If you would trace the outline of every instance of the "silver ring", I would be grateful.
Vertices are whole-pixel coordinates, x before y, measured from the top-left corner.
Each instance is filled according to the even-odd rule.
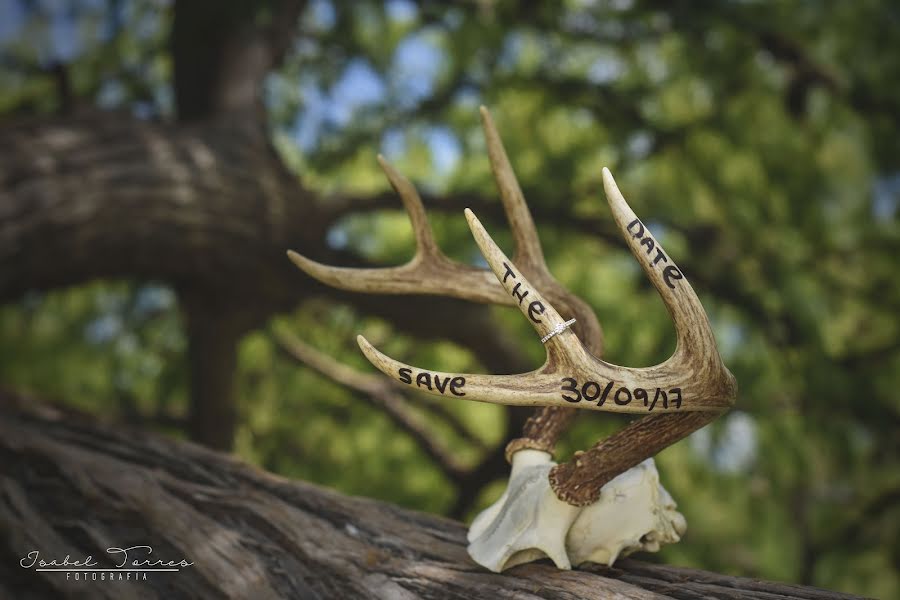
[[[544,344],[552,338],[557,335],[564,331],[577,321],[573,318],[565,322],[557,325],[546,335],[541,339],[541,343]]]

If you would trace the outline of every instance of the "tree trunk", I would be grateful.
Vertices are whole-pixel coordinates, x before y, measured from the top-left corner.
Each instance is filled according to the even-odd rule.
[[[459,523],[367,499],[344,496],[306,483],[285,480],[201,447],[152,434],[93,424],[89,418],[8,393],[1,393],[0,408],[0,596],[22,598],[65,597],[116,598],[503,598],[769,598],[845,599],[851,596],[805,587],[745,579],[624,559],[613,568],[593,566],[573,571],[560,571],[545,563],[520,566],[498,576],[475,565],[465,552],[465,527]],[[151,546],[153,560],[175,561],[178,571],[131,574],[139,580],[117,580],[125,572],[99,573],[78,572],[36,571],[36,560],[83,561],[91,555],[94,568],[116,568],[123,557],[106,549]],[[147,559],[143,549],[131,549],[127,561]]]
[[[238,325],[241,321],[238,310],[227,303],[223,305],[219,299],[203,295],[182,294],[181,299],[185,315],[188,343],[188,361],[190,381],[190,405],[188,431],[191,439],[213,449],[227,451],[232,448],[237,422],[236,400],[234,396],[234,374],[237,368],[237,345],[243,332]]]

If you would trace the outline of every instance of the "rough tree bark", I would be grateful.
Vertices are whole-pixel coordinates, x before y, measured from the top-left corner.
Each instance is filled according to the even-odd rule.
[[[613,569],[594,565],[566,573],[546,564],[523,565],[499,576],[474,565],[465,552],[465,527],[459,523],[367,499],[344,496],[307,483],[285,480],[210,450],[148,433],[114,428],[35,400],[0,391],[0,596],[22,598],[65,597],[118,598],[406,598],[583,598],[587,599],[718,598],[782,600],[788,598],[847,600],[852,596],[801,586],[760,581],[623,559]],[[107,547],[125,548],[149,544],[156,559],[194,562],[175,573],[148,573],[146,581],[77,581],[61,572],[38,572],[21,564],[31,564],[28,554],[36,549],[44,560],[82,560],[90,554],[101,567],[114,567],[122,555],[107,555]]]

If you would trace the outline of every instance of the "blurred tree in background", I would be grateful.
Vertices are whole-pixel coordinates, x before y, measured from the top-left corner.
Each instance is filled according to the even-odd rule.
[[[427,2],[231,1],[0,1],[0,373],[1,384],[59,400],[105,418],[155,427],[235,452],[272,471],[427,510],[468,517],[498,495],[507,472],[501,450],[528,412],[470,403],[436,405],[420,397],[396,398],[369,377],[353,389],[349,375],[322,376],[339,363],[370,373],[353,340],[360,332],[393,356],[448,371],[514,372],[539,365],[543,349],[517,312],[428,297],[363,297],[323,288],[287,263],[287,247],[334,265],[398,265],[413,253],[412,229],[374,159],[379,151],[418,185],[447,254],[473,263],[480,260],[460,212],[470,205],[508,250],[508,238],[478,122],[478,104],[491,108],[535,218],[556,278],[593,305],[605,330],[608,360],[634,366],[654,364],[672,353],[675,337],[667,313],[617,235],[602,196],[600,168],[610,167],[631,204],[679,262],[711,316],[722,354],[742,388],[735,411],[658,456],[662,477],[691,524],[685,540],[659,554],[667,562],[887,597],[900,597],[900,287],[898,283],[900,158],[900,8],[893,2],[678,2],[577,0],[529,4],[484,0],[448,5]],[[561,457],[615,430],[623,421],[607,415],[582,414],[560,448]]]

